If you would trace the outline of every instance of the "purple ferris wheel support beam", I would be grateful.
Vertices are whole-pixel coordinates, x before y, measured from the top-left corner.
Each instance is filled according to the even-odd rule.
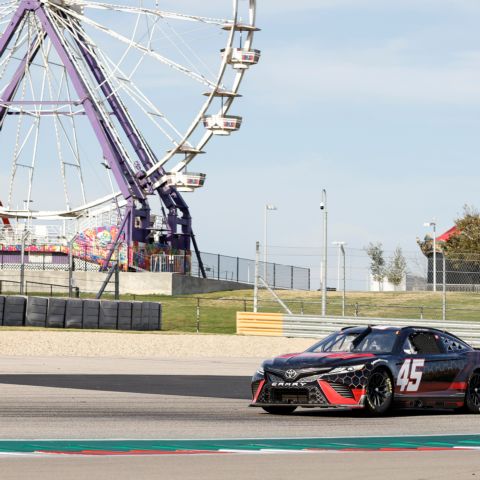
[[[76,42],[92,74],[99,85],[113,112],[120,124],[125,134],[137,155],[143,170],[149,170],[153,165],[158,160],[155,154],[132,120],[125,106],[110,84],[102,68],[98,63],[95,57],[85,45],[90,44],[79,33]],[[168,209],[168,227],[170,239],[176,248],[190,250],[190,240],[193,235],[191,224],[191,217],[188,206],[178,191],[174,187],[168,186],[157,190],[163,202]],[[167,173],[161,167],[150,181],[154,183]],[[181,236],[177,238],[177,230],[180,225],[182,232]],[[180,210],[182,216],[180,219],[177,211]],[[76,21],[80,32],[82,27]],[[144,185],[147,190],[149,185]]]
[[[134,199],[145,200],[145,196],[142,190],[139,186],[126,161],[123,157],[116,144],[112,134],[102,118],[102,116],[90,94],[89,90],[77,69],[73,60],[63,42],[60,33],[46,12],[43,5],[37,0],[24,0],[24,3],[30,5],[30,9],[34,10],[41,23],[44,30],[50,39],[56,51],[63,63],[77,93],[82,102],[83,107],[92,125],[95,134],[102,148],[103,154],[113,173],[116,181],[125,199],[136,198]]]

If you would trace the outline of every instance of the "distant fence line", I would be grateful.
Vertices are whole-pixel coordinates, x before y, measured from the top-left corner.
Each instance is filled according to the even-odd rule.
[[[255,261],[250,259],[202,252],[201,256],[207,278],[249,284],[254,284],[255,268]],[[309,268],[268,262],[265,270],[265,264],[261,261],[258,266],[263,277],[266,269],[268,284],[274,288],[302,290],[310,290],[311,277]],[[201,278],[202,272],[196,256],[193,252],[192,255],[173,255],[153,254],[148,259],[149,271],[185,274]],[[69,255],[64,252],[30,252],[26,251],[23,260],[25,270],[34,271],[69,271]],[[101,263],[89,261],[88,258],[95,256],[85,248],[81,252],[81,257],[73,256],[73,271],[98,271]],[[21,270],[22,265],[22,257],[20,252],[0,252],[0,270],[9,271]]]
[[[231,281],[239,283],[254,284],[255,276],[255,261],[250,259],[202,252],[201,256],[207,278]],[[269,285],[274,288],[298,290],[310,290],[311,284],[310,268],[267,262],[266,266],[267,276],[266,280]],[[193,254],[191,275],[201,277],[201,272],[200,267],[195,256]],[[265,271],[265,262],[259,262],[259,272],[262,277]]]

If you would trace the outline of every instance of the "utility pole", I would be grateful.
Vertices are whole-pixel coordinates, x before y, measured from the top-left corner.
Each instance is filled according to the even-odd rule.
[[[437,290],[437,265],[436,244],[436,223],[435,218],[433,221],[429,222],[425,222],[424,225],[426,227],[432,227],[433,229],[433,291],[436,292]]]
[[[328,239],[328,234],[327,230],[328,226],[327,198],[327,193],[324,188],[322,191],[322,200],[320,204],[320,208],[323,212],[323,267],[322,290],[322,316],[326,316],[327,290],[327,273]]]
[[[259,260],[260,248],[260,244],[257,240],[256,245],[255,264],[254,285],[254,291],[253,308],[253,312],[257,314],[258,308],[258,294],[259,272]]]
[[[277,209],[278,208],[274,205],[268,204],[265,205],[264,214],[264,280],[267,284],[268,282],[268,266],[267,243],[268,239],[267,236],[268,211],[276,211]]]

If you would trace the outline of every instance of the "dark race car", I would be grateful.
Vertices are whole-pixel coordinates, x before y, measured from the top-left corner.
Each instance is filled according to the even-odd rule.
[[[480,413],[480,352],[450,333],[432,328],[404,327],[363,326],[345,328],[326,337],[304,352],[284,355],[265,361],[252,378],[252,407],[261,407],[269,413],[290,414],[298,407],[365,409],[370,413],[378,415],[386,413],[393,406],[404,408],[429,408],[453,409],[464,407],[473,413]]]

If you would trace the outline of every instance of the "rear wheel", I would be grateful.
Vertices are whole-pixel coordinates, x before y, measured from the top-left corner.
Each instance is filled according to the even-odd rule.
[[[470,378],[467,387],[465,402],[466,407],[470,413],[480,413],[480,372],[474,372]]]
[[[272,406],[270,407],[262,407],[267,413],[281,415],[287,415],[293,413],[296,409],[298,407],[292,406]]]
[[[367,412],[372,415],[383,415],[390,409],[393,402],[393,387],[391,378],[387,371],[383,370],[375,370],[370,376],[367,384],[366,391],[365,407]]]

